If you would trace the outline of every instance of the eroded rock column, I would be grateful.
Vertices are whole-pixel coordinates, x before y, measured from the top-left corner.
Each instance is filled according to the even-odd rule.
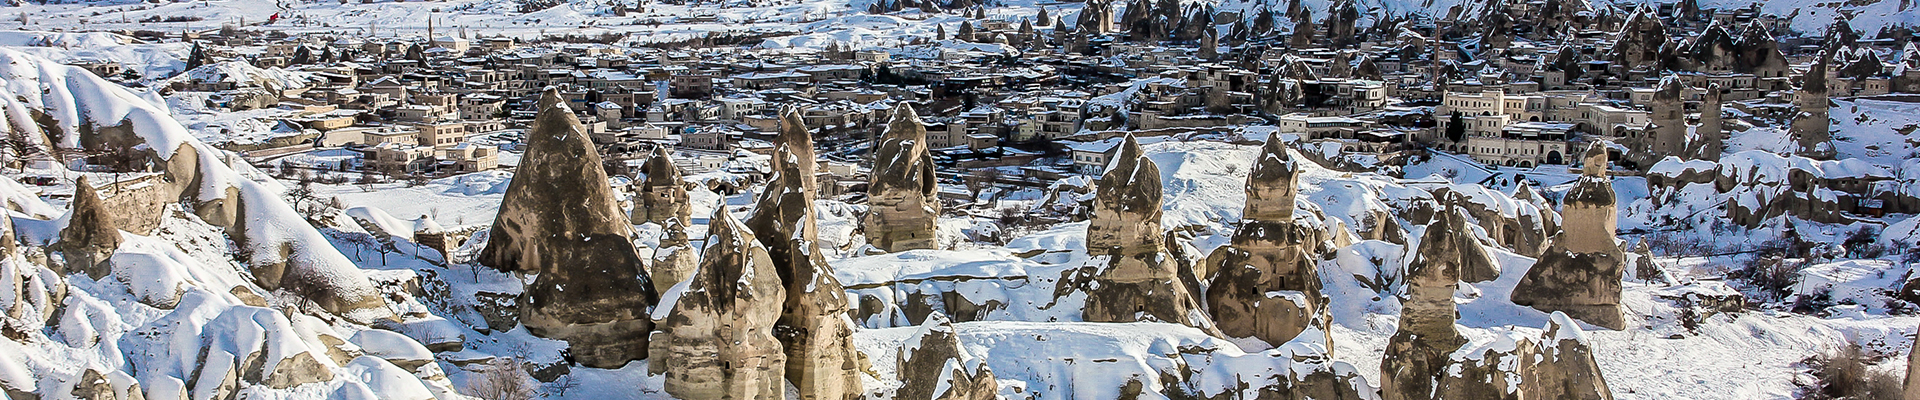
[[[1086,244],[1090,258],[1084,267],[1068,273],[1090,275],[1066,280],[1082,283],[1078,286],[1086,292],[1082,319],[1091,322],[1120,322],[1157,321],[1183,324],[1213,331],[1212,321],[1201,310],[1189,284],[1181,279],[1173,258],[1166,250],[1164,235],[1160,228],[1162,189],[1160,174],[1156,164],[1146,159],[1134,136],[1128,135],[1123,140],[1105,174],[1097,180],[1094,204],[1086,236]]]
[[[1560,311],[1588,323],[1617,330],[1626,327],[1620,304],[1625,255],[1615,239],[1616,220],[1615,197],[1611,180],[1605,174],[1605,145],[1596,141],[1587,151],[1583,175],[1563,197],[1562,214],[1566,221],[1563,230],[1552,238],[1551,243],[1514,289],[1510,297],[1515,304],[1524,305],[1547,312]]]
[[[671,311],[651,338],[650,373],[665,374],[665,390],[674,397],[688,399],[776,399],[783,395],[786,358],[780,343],[772,333],[786,295],[766,250],[742,224],[720,208],[711,219],[703,260],[682,295],[673,303]]]
[[[1464,218],[1455,207],[1446,207],[1437,213],[1423,235],[1405,273],[1406,287],[1398,329],[1390,339],[1382,364],[1381,383],[1382,399],[1389,400],[1430,399],[1436,381],[1446,374],[1445,368],[1450,354],[1466,343],[1455,327],[1457,311],[1453,296],[1459,286],[1463,255],[1460,248],[1462,231],[1450,228],[1457,226],[1454,220]]]
[[[796,109],[788,109],[783,111],[780,130],[771,162],[774,173],[746,223],[758,240],[766,246],[775,269],[787,290],[784,310],[774,332],[783,345],[787,356],[786,378],[797,387],[803,399],[816,400],[851,399],[862,394],[858,375],[863,357],[851,344],[852,327],[845,291],[818,249],[818,233],[813,204],[817,184],[815,155],[810,134]]]
[[[1290,157],[1282,140],[1276,135],[1269,139],[1255,162],[1247,183],[1247,199],[1240,227],[1232,237],[1232,242],[1209,256],[1212,285],[1207,288],[1205,295],[1210,315],[1222,334],[1236,338],[1256,338],[1276,347],[1295,338],[1317,320],[1323,324],[1327,319],[1313,317],[1325,313],[1326,301],[1311,253],[1326,233],[1306,224],[1296,223],[1293,218],[1297,188],[1296,175],[1299,167]],[[1314,331],[1324,336],[1328,330],[1321,324]]]
[[[876,147],[876,156],[868,191],[868,212],[862,227],[869,244],[882,251],[891,252],[919,249],[933,249],[938,247],[935,232],[940,206],[933,161],[926,138],[926,130],[910,105],[903,102],[894,108],[888,127]]]
[[[664,147],[657,147],[645,165],[646,178],[639,193],[640,203],[633,210],[635,223],[657,223],[661,228],[661,235],[655,248],[649,273],[656,292],[665,293],[667,289],[690,277],[696,267],[695,249],[691,247],[685,229],[691,224],[689,196],[679,170]]]
[[[653,325],[646,312],[657,302],[657,294],[643,269],[643,262],[631,239],[631,226],[619,207],[597,154],[583,128],[555,89],[548,89],[540,101],[540,112],[527,139],[529,147],[505,195],[488,242],[477,259],[481,264],[507,271],[538,274],[533,283],[526,287],[520,299],[520,319],[535,336],[568,341],[573,361],[594,368],[615,368],[647,356],[647,335]]]

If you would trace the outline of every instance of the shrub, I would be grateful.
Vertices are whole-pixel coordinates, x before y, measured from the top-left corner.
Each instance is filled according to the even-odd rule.
[[[537,383],[524,371],[524,362],[514,357],[497,358],[468,381],[465,388],[466,394],[484,400],[524,400],[533,398],[536,393]]]
[[[1775,301],[1784,299],[1791,294],[1791,286],[1799,280],[1803,263],[1789,261],[1779,257],[1755,256],[1736,269],[1730,272],[1729,277],[1744,280],[1761,298],[1756,300]]]
[[[1895,400],[1901,398],[1903,386],[1902,379],[1884,369],[1873,368],[1873,360],[1857,345],[1850,344],[1844,348],[1833,352],[1816,355],[1802,362],[1810,369],[1810,374],[1815,381],[1810,384],[1801,383],[1806,390],[1801,398],[1816,400],[1841,399],[1864,400]]]

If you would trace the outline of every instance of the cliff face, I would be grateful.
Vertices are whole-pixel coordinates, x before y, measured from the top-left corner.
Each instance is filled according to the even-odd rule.
[[[785,308],[774,330],[787,353],[786,378],[796,386],[803,399],[821,400],[845,399],[860,396],[861,384],[857,375],[864,356],[852,347],[852,328],[845,291],[818,248],[818,231],[813,202],[816,191],[816,162],[811,136],[796,109],[784,110],[772,163],[774,173],[747,222],[755,237],[767,248],[775,270],[786,288]]]
[[[722,209],[715,210],[702,263],[651,339],[650,373],[666,375],[665,390],[677,398],[698,399],[768,399],[782,396],[786,358],[773,331],[786,295],[766,250],[745,227]]]
[[[520,316],[529,331],[538,336],[568,341],[574,360],[591,367],[616,369],[629,361],[647,358],[646,334],[653,328],[646,312],[658,299],[630,237],[631,226],[619,208],[600,161],[583,128],[555,90],[550,89],[542,96],[539,116],[529,135],[527,152],[505,195],[487,245],[477,259],[481,264],[503,270],[539,274],[522,294]]]
[[[876,149],[876,157],[868,192],[868,210],[863,226],[868,242],[879,250],[891,252],[919,249],[932,249],[938,247],[935,231],[940,207],[933,160],[926,138],[926,130],[909,104],[901,103],[892,111],[892,118]]]

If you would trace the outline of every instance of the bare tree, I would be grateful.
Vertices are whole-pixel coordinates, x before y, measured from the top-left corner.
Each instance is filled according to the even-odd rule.
[[[484,400],[525,400],[534,397],[537,385],[525,370],[523,361],[517,357],[497,358],[482,370],[477,372],[477,376],[467,381],[465,394]]]
[[[963,183],[970,193],[972,201],[978,203],[981,195],[984,190],[993,186],[995,182],[999,180],[1003,174],[998,168],[987,168],[974,170],[964,179]]]

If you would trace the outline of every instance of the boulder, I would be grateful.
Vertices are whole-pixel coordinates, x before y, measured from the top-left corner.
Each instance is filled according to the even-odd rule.
[[[1616,222],[1615,197],[1611,180],[1592,166],[1594,157],[1604,157],[1604,143],[1597,142],[1588,149],[1588,167],[1563,198],[1562,212],[1567,222],[1562,231],[1553,237],[1548,247],[1513,290],[1510,299],[1515,303],[1548,312],[1559,311],[1592,324],[1617,330],[1626,328],[1620,304],[1626,257],[1615,237]]]
[[[720,208],[712,217],[702,262],[650,339],[652,360],[649,364],[650,374],[665,374],[664,390],[675,397],[690,399],[731,399],[778,398],[782,395],[786,360],[779,341],[772,333],[787,296],[766,250],[743,225]]]
[[[1327,321],[1316,316],[1325,314],[1327,299],[1321,292],[1321,284],[1312,253],[1326,233],[1294,220],[1297,164],[1289,157],[1285,143],[1276,136],[1269,139],[1255,162],[1247,183],[1247,201],[1240,226],[1229,243],[1208,257],[1211,285],[1204,291],[1209,313],[1221,334],[1236,338],[1255,338],[1274,346],[1288,342],[1309,328],[1310,321]],[[1326,333],[1325,325],[1315,331]]]
[[[894,398],[900,400],[989,400],[997,398],[998,386],[993,374],[983,360],[968,353],[959,343],[953,324],[942,314],[934,313],[923,323],[914,337],[903,344],[899,351],[899,364],[896,371],[903,383]]]
[[[863,224],[863,229],[868,242],[879,250],[891,252],[919,249],[933,249],[939,247],[935,235],[937,217],[940,211],[937,180],[925,128],[911,106],[903,101],[895,107],[887,128],[876,146],[875,161],[868,190],[868,211]]]
[[[83,176],[75,182],[75,190],[66,227],[61,230],[57,250],[61,252],[67,264],[66,273],[85,273],[94,280],[102,279],[111,273],[110,257],[123,241],[119,230],[112,218],[114,211],[108,210],[87,177]]]
[[[1421,238],[1405,272],[1406,288],[1402,301],[1403,307],[1397,330],[1390,339],[1381,366],[1382,399],[1389,400],[1428,399],[1435,389],[1435,382],[1445,374],[1449,355],[1467,342],[1455,328],[1457,310],[1453,297],[1459,287],[1462,265],[1461,245],[1463,232],[1453,228],[1458,219],[1464,218],[1457,209],[1448,207],[1437,213]]]
[[[1145,157],[1136,139],[1129,135],[1124,138],[1105,174],[1097,180],[1091,219],[1088,226],[1085,243],[1090,257],[1081,268],[1066,271],[1062,284],[1057,290],[1079,290],[1086,293],[1081,319],[1090,322],[1119,322],[1158,321],[1184,324],[1217,334],[1209,318],[1204,314],[1194,293],[1194,281],[1180,277],[1183,271],[1192,276],[1191,268],[1179,268],[1167,249],[1164,234],[1160,229],[1162,188],[1158,166]]]
[[[797,109],[784,110],[772,160],[773,174],[750,217],[745,222],[754,237],[766,247],[774,269],[786,289],[784,310],[774,330],[786,353],[786,377],[805,400],[837,400],[858,397],[862,391],[858,374],[865,356],[852,346],[852,328],[845,291],[818,247],[818,231],[814,207],[817,163],[810,135]]]
[[[646,311],[656,303],[658,295],[643,269],[643,261],[629,236],[632,229],[620,208],[584,127],[565,104],[557,90],[548,89],[540,101],[540,112],[528,137],[527,151],[504,197],[487,244],[478,257],[478,263],[503,270],[538,274],[521,295],[519,321],[536,336],[567,341],[574,361],[594,368],[618,368],[630,361],[646,358],[647,333],[653,329]]]

